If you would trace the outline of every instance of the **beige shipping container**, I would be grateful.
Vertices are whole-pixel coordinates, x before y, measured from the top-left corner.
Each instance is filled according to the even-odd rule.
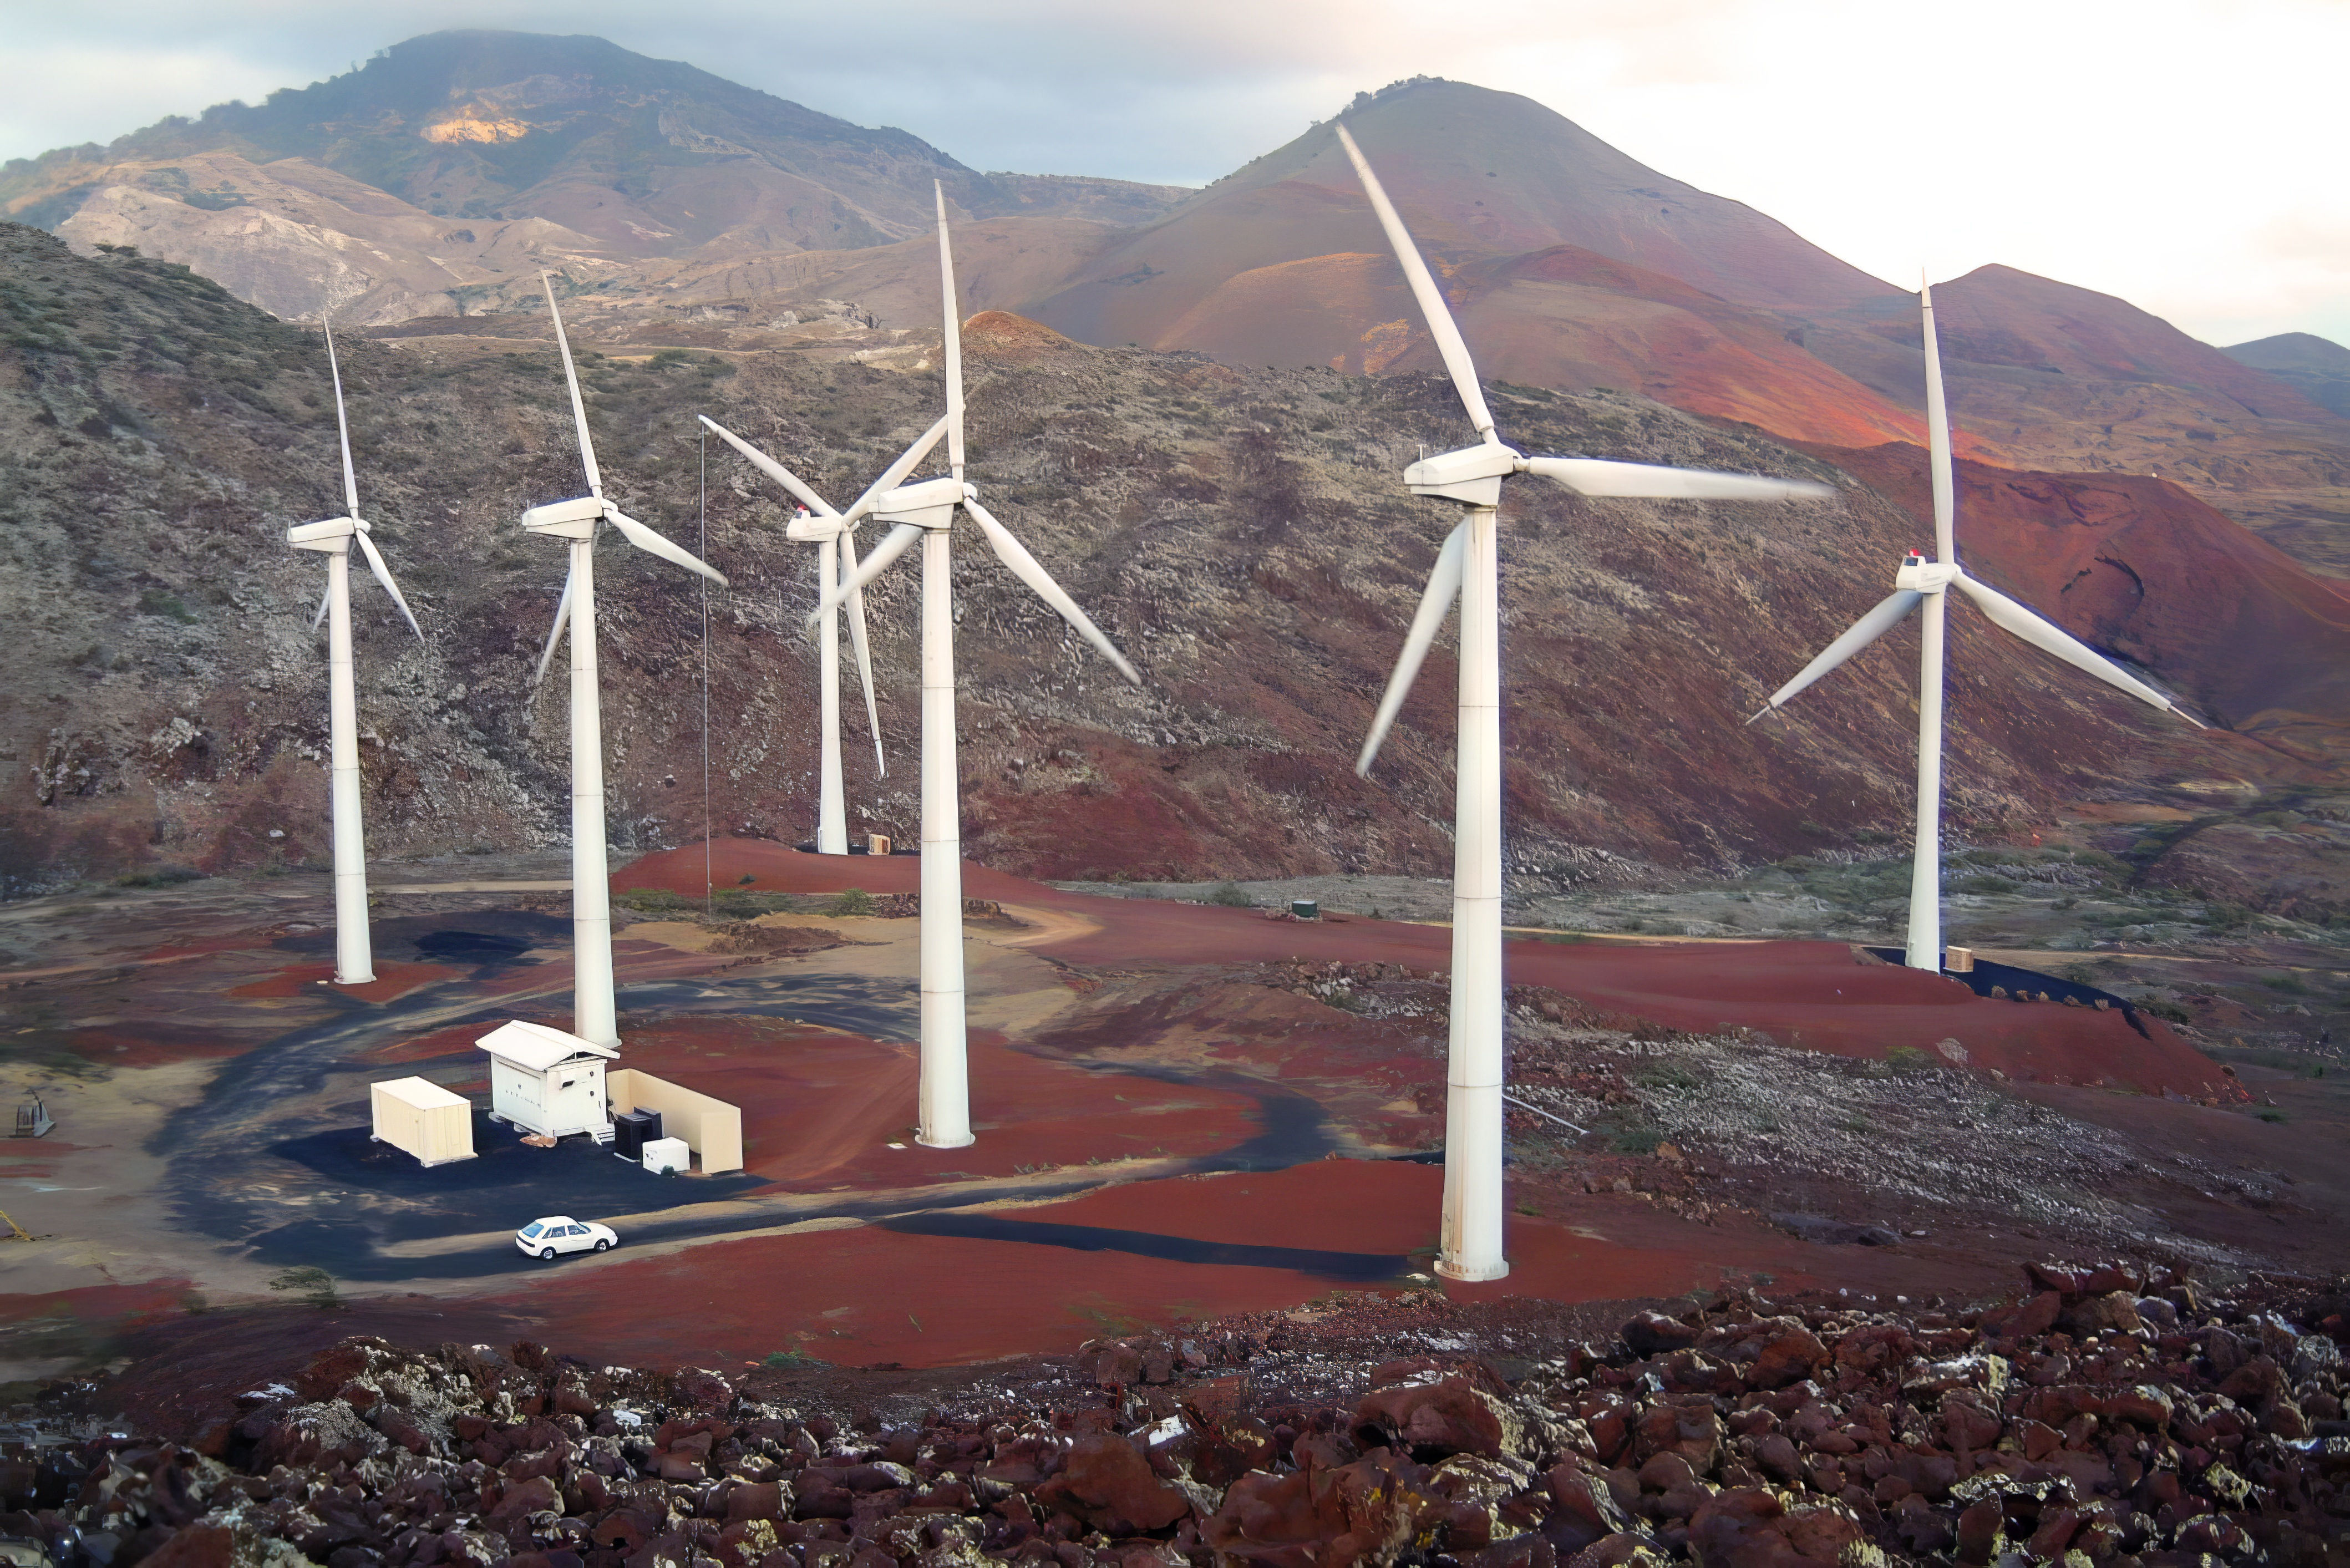
[[[474,1158],[470,1101],[421,1076],[371,1084],[372,1137],[411,1153],[426,1167]]]
[[[664,1136],[682,1139],[699,1159],[704,1175],[743,1169],[742,1120],[740,1108],[638,1070],[615,1068],[606,1075],[614,1114],[639,1109],[660,1113]]]

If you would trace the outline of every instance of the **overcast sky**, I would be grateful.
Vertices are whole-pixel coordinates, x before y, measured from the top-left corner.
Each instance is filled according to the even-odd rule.
[[[723,0],[658,7],[605,0],[389,0],[348,9],[301,0],[0,0],[9,92],[0,99],[0,158],[112,137],[161,117],[322,78],[407,36],[455,26],[595,33],[638,52],[687,62],[863,124],[899,125],[974,167],[1202,184],[1327,117],[1357,90],[1423,72],[1528,94],[1661,171],[1762,209],[1848,261],[1903,286],[1999,262],[2122,296],[2220,345],[2293,329],[2350,342],[2350,181],[2344,178],[2343,61],[2350,58],[2350,0],[1986,0],[1934,7],[1881,0],[1489,0],[1477,7],[1396,0],[1193,0],[1139,6],[1098,0],[868,0],[855,4]]]

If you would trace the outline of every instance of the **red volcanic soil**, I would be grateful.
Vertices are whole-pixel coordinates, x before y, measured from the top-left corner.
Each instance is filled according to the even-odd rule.
[[[938,1366],[1064,1350],[1087,1334],[1295,1305],[1312,1277],[1285,1267],[1171,1261],[1127,1251],[858,1228],[748,1237],[654,1258],[600,1263],[579,1290],[535,1292],[482,1304],[544,1314],[540,1336],[628,1362],[673,1359],[681,1324],[712,1354],[743,1362],[793,1348],[837,1364]],[[1674,1296],[1732,1272],[1767,1272],[1790,1290],[1849,1282],[1884,1291],[1985,1290],[1999,1277],[1979,1262],[1939,1254],[1816,1246],[1752,1223],[1697,1224],[1626,1199],[1544,1197],[1545,1215],[1512,1214],[1507,1246],[1513,1272],[1502,1282],[1441,1284],[1457,1300],[1526,1296],[1565,1302]],[[1061,1202],[987,1211],[994,1219],[1233,1244],[1402,1258],[1421,1270],[1434,1251],[1443,1171],[1411,1162],[1329,1159],[1269,1172],[1188,1177],[1118,1185]],[[654,1298],[669,1304],[660,1322],[649,1322],[637,1303]]]
[[[140,1325],[184,1312],[192,1282],[183,1278],[152,1280],[131,1284],[101,1284],[39,1293],[0,1293],[0,1324],[14,1326],[48,1323],[85,1323],[111,1330]]]
[[[1969,361],[2106,379],[2159,381],[2219,389],[2256,415],[2339,426],[2340,419],[2279,378],[2241,363],[2124,300],[2003,265],[1991,265],[1935,287],[1937,332],[1946,355]],[[1906,342],[1916,342],[1915,321],[1904,327]]]
[[[134,961],[152,961],[211,953],[247,950],[267,950],[281,933],[278,928],[256,928],[238,931],[171,939],[140,955]]]
[[[147,1067],[198,1059],[237,1055],[250,1048],[254,1042],[201,1027],[151,1022],[78,1028],[68,1038],[68,1047],[92,1063],[108,1067]]]
[[[1965,462],[1958,464],[1960,543],[1980,575],[2095,646],[2110,649],[2158,672],[2208,717],[2241,732],[2303,753],[2350,752],[2341,731],[2350,721],[2350,596],[2179,488],[2153,477],[2024,472]],[[1923,520],[1932,514],[1925,452],[1911,445],[1882,445],[1860,451],[1810,447]]]
[[[1545,986],[1604,1010],[1695,1032],[1742,1026],[1764,1031],[1783,1044],[1874,1059],[1898,1044],[1930,1052],[1941,1039],[1957,1039],[1975,1062],[2017,1076],[2207,1095],[2223,1084],[2216,1066],[2155,1019],[2142,1037],[2117,1013],[1991,1000],[1951,981],[1894,966],[1859,963],[1846,944],[1821,942],[1718,943],[1646,946],[1510,942],[1506,971],[1511,983]],[[1079,913],[1103,929],[1048,944],[1054,958],[1079,965],[1249,964],[1282,957],[1399,963],[1425,971],[1449,968],[1449,929],[1388,921],[1270,922],[1255,912],[1162,901],[1107,899],[1071,894],[965,863],[965,895]],[[770,841],[723,839],[713,846],[714,876],[724,886],[750,874],[757,889],[812,893],[859,887],[872,892],[917,891],[920,858],[806,855]],[[702,847],[695,846],[645,857],[615,875],[616,888],[656,888],[699,896],[702,887]]]
[[[913,1145],[917,1075],[915,1049],[775,1019],[672,1017],[630,1027],[626,1065],[723,1099],[743,1109],[745,1168],[783,1189],[900,1187],[937,1180],[949,1172],[969,1177],[1008,1177],[1023,1169],[1102,1158],[1201,1156],[1242,1143],[1257,1130],[1251,1096],[1086,1069],[1012,1050],[1000,1036],[974,1031],[969,1042],[974,1146],[934,1151]]]
[[[1633,390],[1701,415],[1748,423],[1783,437],[1856,444],[1891,439],[1923,440],[1918,417],[1790,341],[1780,319],[1703,293],[1681,281],[1573,246],[1558,246],[1463,269],[1470,296],[1459,314],[1484,375],[1559,388],[1606,386]],[[1397,369],[1440,369],[1431,341],[1422,334],[1415,351],[1394,361]]]
[[[369,1002],[390,1002],[425,985],[457,977],[461,971],[438,964],[377,961],[375,981],[357,986],[329,986],[335,992]],[[317,995],[314,988],[331,981],[335,971],[332,963],[294,966],[263,979],[228,991],[228,996],[263,998]]]

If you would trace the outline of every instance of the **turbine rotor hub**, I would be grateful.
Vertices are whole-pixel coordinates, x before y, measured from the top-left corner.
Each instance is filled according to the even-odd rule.
[[[1907,558],[1897,573],[1896,588],[1929,594],[1944,592],[1961,571],[1958,564],[1933,561],[1916,555]]]

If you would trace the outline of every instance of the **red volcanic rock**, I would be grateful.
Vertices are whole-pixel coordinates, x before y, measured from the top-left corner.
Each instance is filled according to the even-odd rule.
[[[2068,1330],[2077,1337],[2116,1332],[2135,1334],[2142,1327],[2130,1292],[2116,1290],[2104,1294],[2088,1296],[2068,1307],[2062,1320]]]
[[[1829,1353],[1815,1335],[1792,1321],[1762,1343],[1746,1370],[1746,1382],[1756,1389],[1776,1389],[1807,1377],[1829,1359]]]
[[[785,1517],[786,1504],[783,1483],[776,1481],[744,1482],[733,1489],[726,1496],[724,1518],[730,1523],[756,1520],[775,1521]]]
[[[1619,1331],[1627,1345],[1638,1355],[1656,1355],[1695,1344],[1699,1331],[1694,1327],[1653,1311],[1644,1311],[1624,1324]]]
[[[1474,1386],[1469,1377],[1454,1376],[1434,1384],[1409,1385],[1373,1391],[1358,1403],[1354,1416],[1357,1428],[1376,1428],[1399,1448],[1423,1455],[1474,1454],[1492,1459],[1516,1448],[1523,1432],[1521,1418],[1500,1400]]]
[[[1801,1568],[1845,1562],[1847,1549],[1866,1541],[1857,1521],[1834,1508],[1814,1507],[1789,1511],[1772,1491],[1758,1488],[1728,1489],[1708,1499],[1690,1519],[1689,1531],[1691,1553],[1708,1568]]]
[[[1078,1439],[1070,1451],[1063,1469],[1037,1489],[1037,1502],[1076,1514],[1091,1527],[1121,1535],[1167,1527],[1190,1511],[1190,1501],[1180,1490],[1161,1482],[1131,1442],[1112,1433],[1095,1433]]]
[[[234,1535],[227,1527],[199,1522],[182,1526],[142,1561],[150,1568],[230,1568],[235,1560]]]
[[[559,1490],[552,1480],[545,1477],[535,1477],[509,1487],[488,1516],[493,1526],[503,1530],[517,1524],[532,1513],[544,1511],[562,1511],[563,1501]]]

